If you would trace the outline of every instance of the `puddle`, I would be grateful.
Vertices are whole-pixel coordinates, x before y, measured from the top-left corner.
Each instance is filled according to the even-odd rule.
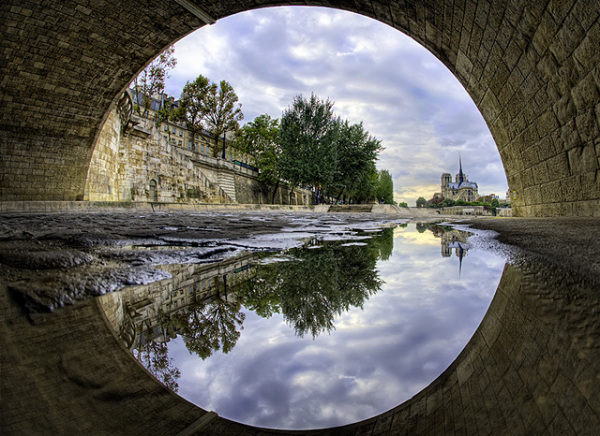
[[[343,425],[377,415],[412,397],[440,375],[464,348],[484,316],[500,280],[505,261],[504,257],[473,247],[466,231],[438,225],[397,224],[375,232],[371,223],[340,240],[330,241],[322,235],[302,240],[275,253],[248,252],[215,265],[192,265],[157,286],[139,286],[101,297],[114,328],[134,354],[162,382],[198,406],[232,420],[256,426],[285,429],[308,429]],[[286,240],[289,233],[268,236],[269,242]]]

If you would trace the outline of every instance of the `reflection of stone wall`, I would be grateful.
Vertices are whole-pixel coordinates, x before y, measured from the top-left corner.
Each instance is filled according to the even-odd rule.
[[[146,285],[132,286],[121,291],[107,294],[97,298],[112,329],[126,347],[131,349],[145,339],[140,337],[143,331],[152,330],[157,341],[168,341],[172,332],[164,332],[160,327],[161,316],[169,316],[179,313],[186,313],[189,305],[196,301],[208,299],[216,292],[217,282],[226,276],[229,286],[233,286],[241,280],[246,280],[251,273],[249,266],[256,256],[249,254],[213,264],[171,265],[161,267],[171,273],[172,279],[164,280]]]

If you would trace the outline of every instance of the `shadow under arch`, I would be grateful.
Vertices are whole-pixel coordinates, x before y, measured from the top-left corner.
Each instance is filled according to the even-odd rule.
[[[13,303],[4,288],[0,299],[3,315],[3,361],[15,362],[19,365],[3,365],[3,380],[9,380],[20,389],[3,389],[3,410],[3,427],[10,434],[27,434],[44,429],[47,433],[130,434],[218,434],[222,435],[309,434],[441,434],[468,433],[552,434],[560,432],[584,434],[600,424],[600,351],[594,342],[600,335],[600,324],[594,321],[600,298],[595,289],[572,277],[533,263],[524,263],[517,265],[507,264],[490,307],[476,332],[463,351],[444,373],[410,400],[381,415],[343,427],[309,431],[282,431],[256,428],[232,422],[194,406],[171,392],[150,375],[134,358],[129,350],[115,334],[110,319],[118,315],[121,296],[116,293],[63,308],[51,315],[31,314],[29,319],[23,316],[19,305]],[[17,402],[23,391],[29,392],[27,406]]]
[[[491,3],[468,0],[419,2],[391,1],[355,2],[355,1],[307,1],[302,4],[332,7],[352,11],[379,20],[414,38],[443,62],[465,87],[485,119],[497,145],[506,172],[516,216],[550,216],[561,215],[596,216],[600,213],[599,158],[597,143],[600,133],[596,106],[600,100],[598,72],[600,53],[596,50],[600,35],[600,5],[581,0],[564,3],[540,1],[506,0]],[[108,113],[133,76],[165,47],[208,22],[253,8],[288,5],[294,2],[242,0],[232,3],[187,0],[134,3],[119,0],[108,5],[96,2],[82,4],[73,0],[45,3],[10,0],[0,5],[3,33],[2,95],[7,104],[0,125],[3,176],[0,182],[0,198],[4,201],[83,200],[86,176],[96,138]]]

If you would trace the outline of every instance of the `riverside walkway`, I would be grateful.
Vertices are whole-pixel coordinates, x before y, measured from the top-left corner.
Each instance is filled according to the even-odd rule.
[[[235,435],[296,434],[391,435],[404,434],[593,434],[600,423],[600,350],[596,345],[600,335],[598,287],[600,283],[600,219],[479,219],[469,222],[474,227],[499,232],[498,239],[519,248],[516,257],[507,265],[493,301],[477,332],[453,364],[436,380],[410,400],[379,416],[340,428],[296,432],[260,429],[232,422],[190,404],[158,383],[115,338],[96,299],[88,298],[50,313],[27,311],[14,291],[28,286],[23,281],[23,268],[43,276],[45,265],[87,261],[84,255],[56,256],[56,248],[83,247],[141,237],[151,238],[179,231],[181,237],[220,240],[276,233],[303,214],[225,214],[153,213],[151,209],[141,213],[95,213],[3,214],[0,218],[0,299],[2,346],[0,383],[1,397],[0,425],[4,435],[56,434]],[[390,214],[320,214],[317,220],[355,220],[390,219]],[[16,259],[28,262],[25,267],[17,265]]]

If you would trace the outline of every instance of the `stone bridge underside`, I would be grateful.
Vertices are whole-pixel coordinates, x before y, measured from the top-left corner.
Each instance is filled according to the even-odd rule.
[[[500,152],[513,198],[514,213],[523,216],[600,216],[600,129],[599,124],[600,102],[600,3],[596,0],[328,0],[318,1],[226,0],[153,0],[135,1],[70,0],[52,1],[4,0],[0,6],[2,36],[1,88],[3,108],[0,117],[0,145],[1,149],[0,200],[81,200],[96,137],[111,106],[137,72],[165,47],[207,23],[252,8],[290,4],[328,6],[352,11],[377,19],[413,37],[441,60],[465,87],[486,120]]]

